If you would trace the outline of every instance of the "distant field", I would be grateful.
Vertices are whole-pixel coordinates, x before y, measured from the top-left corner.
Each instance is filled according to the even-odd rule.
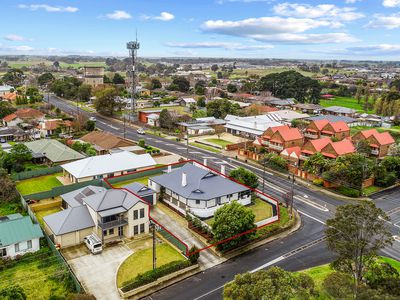
[[[38,64],[43,63],[47,65],[52,65],[53,63],[52,61],[44,60],[28,60],[26,61],[7,61],[7,62],[11,68],[15,68],[30,67]],[[69,64],[62,62],[60,62],[61,69],[62,68],[66,68],[70,67],[75,68],[80,68],[84,66],[106,66],[105,61],[93,62],[92,61],[88,62],[82,61],[84,62],[73,63],[75,64]]]
[[[361,100],[358,104],[356,99],[351,97],[335,97],[334,99],[326,100],[320,100],[320,105],[325,107],[334,106],[340,106],[349,108],[354,109],[360,112],[364,112],[363,105],[363,100]],[[371,113],[375,112],[373,111],[375,110],[369,110],[366,112]]]

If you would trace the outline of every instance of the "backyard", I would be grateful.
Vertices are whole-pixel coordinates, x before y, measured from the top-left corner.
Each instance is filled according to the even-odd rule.
[[[349,108],[354,109],[360,112],[364,112],[363,105],[363,99],[360,100],[360,104],[359,102],[358,104],[356,99],[351,97],[336,97],[334,98],[325,100],[321,99],[319,104],[324,107],[335,106],[340,106]],[[368,113],[374,113],[374,109],[371,109],[366,112]]]
[[[73,284],[69,278],[68,280],[68,271],[66,267],[61,265],[55,256],[47,246],[34,254],[25,256],[16,261],[12,261],[5,269],[0,271],[0,290],[17,283],[24,291],[28,299],[49,299],[52,297],[55,299],[65,299],[69,294],[74,293]]]
[[[152,262],[153,264],[152,255],[153,251],[152,247],[147,248],[134,253],[125,260],[121,265],[118,271],[117,276],[117,286],[122,288],[123,283],[134,278],[139,274],[143,274],[143,273],[152,269]],[[164,265],[173,261],[185,260],[185,258],[176,250],[168,244],[163,242],[163,243],[157,245],[156,249],[157,259],[157,267]]]
[[[121,187],[129,184],[135,182],[141,183],[147,186],[148,185],[148,181],[149,177],[153,177],[158,176],[164,174],[161,172],[153,175],[140,177],[138,178],[128,180],[113,184],[112,184],[114,188],[119,188]]]
[[[48,175],[22,180],[16,183],[17,189],[20,193],[22,195],[28,195],[41,192],[50,190],[54,187],[60,186],[62,185],[61,183],[56,177],[62,176],[62,173],[56,173],[54,174]]]

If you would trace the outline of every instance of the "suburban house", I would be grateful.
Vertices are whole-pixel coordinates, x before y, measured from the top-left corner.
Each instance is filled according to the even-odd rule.
[[[91,144],[94,148],[98,154],[106,154],[110,153],[110,150],[115,149],[123,149],[126,147],[136,146],[134,142],[127,139],[122,138],[112,134],[108,132],[100,131],[93,131],[85,135],[80,138],[81,141]]]
[[[217,119],[214,117],[205,117],[203,118],[198,118],[192,121],[185,122],[181,122],[176,125],[178,125],[181,132],[188,132],[190,136],[191,135],[211,134],[217,131],[224,131],[224,126],[226,123],[226,121],[221,119]]]
[[[23,108],[25,109],[20,109],[13,113],[4,117],[2,120],[3,120],[3,125],[6,126],[16,126],[21,123],[26,122],[32,122],[39,123],[44,121],[45,116],[46,115],[41,112],[35,109],[29,108]]]
[[[380,158],[385,157],[388,153],[389,149],[391,145],[396,144],[394,139],[389,132],[384,132],[380,133],[375,129],[367,130],[361,131],[355,134],[352,138],[353,142],[357,145],[357,143],[363,140],[367,142],[371,149],[371,155]]]
[[[303,146],[301,150],[300,157],[299,157],[301,161],[305,161],[306,160],[311,156],[316,153],[319,153],[324,147],[332,142],[330,138],[326,137],[323,138],[308,140]]]
[[[330,114],[334,115],[341,116],[353,117],[357,111],[353,109],[339,106],[329,106],[331,107],[327,107],[322,110],[324,114]]]
[[[271,116],[267,115],[263,115],[247,117],[242,117],[230,115],[225,116],[226,125],[225,126],[226,132],[230,133],[230,134],[243,136],[249,138],[254,138],[262,136],[263,134],[268,128],[282,125],[278,120],[274,120]]]
[[[340,156],[356,152],[356,150],[352,142],[348,139],[345,139],[341,141],[328,143],[325,147],[321,149],[321,152],[325,157],[334,159]]]
[[[276,111],[278,110],[277,108],[265,105],[258,104],[254,103],[255,104],[252,104],[246,108],[245,107],[245,111],[249,113],[256,112],[257,115],[263,114]]]
[[[15,92],[7,92],[2,95],[0,95],[0,99],[1,99],[5,101],[11,102],[15,102],[17,98],[17,93]]]
[[[106,178],[120,175],[154,166],[156,163],[150,154],[144,154],[138,155],[125,151],[124,151],[114,153],[90,157],[76,161],[61,165],[64,171],[64,177],[73,183],[88,181],[90,180]]]
[[[138,119],[140,122],[148,124],[149,123],[149,119],[148,119],[150,115],[159,115],[161,113],[162,109],[155,109],[153,110],[142,110],[138,112]]]
[[[93,87],[104,84],[104,67],[96,66],[85,66],[84,69],[84,84],[90,85]]]
[[[272,134],[270,140],[269,138],[268,147],[270,151],[280,152],[284,149],[293,147],[297,146],[302,147],[304,140],[302,134],[298,128],[293,128],[286,126],[281,126]]]
[[[0,96],[1,98],[4,94],[12,92],[10,91],[15,89],[12,86],[6,85],[0,85]]]
[[[179,103],[181,106],[190,107],[191,104],[195,104],[197,103],[195,99],[191,98],[187,98],[183,97],[179,99]]]
[[[123,238],[131,238],[149,231],[149,205],[136,196],[129,192],[118,189],[102,190],[100,188],[90,186],[76,191],[76,195],[71,194],[67,197],[62,197],[73,200],[67,201],[68,207],[60,212],[43,217],[45,230],[53,241],[61,247],[67,247],[77,245],[83,242],[84,237],[93,233],[100,237],[105,242]]]
[[[344,116],[328,115],[318,115],[307,118],[306,120],[310,121],[314,121],[321,120],[325,119],[332,123],[342,121],[346,123],[349,127],[356,126],[360,125],[359,124],[357,120],[357,119],[349,117]]]
[[[147,118],[147,125],[155,127],[159,126],[159,119],[160,115],[155,113],[148,115]]]
[[[68,121],[65,121],[61,119],[47,119],[40,123],[39,122],[38,128],[40,132],[41,136],[46,137],[56,134],[57,130],[59,129],[61,133],[67,132],[71,132],[72,124],[72,122],[67,120]]]
[[[29,216],[23,216],[18,213],[5,216],[0,216],[0,258],[10,258],[12,259],[18,256],[38,251],[40,248],[40,238],[44,236],[39,224],[34,224]]]
[[[317,139],[321,138],[321,132],[325,125],[326,125],[330,122],[326,119],[323,119],[319,120],[311,121],[305,130],[304,133],[305,138],[310,139]]]
[[[279,126],[270,127],[265,131],[261,137],[262,143],[262,145],[267,146],[269,146],[269,142],[273,134],[278,130],[282,128],[289,128],[289,126],[287,125],[277,125]]]
[[[29,135],[30,134],[26,132],[20,128],[16,126],[11,126],[9,127],[0,127],[0,142],[17,141],[24,141],[28,139]]]
[[[299,161],[301,153],[301,147],[299,146],[294,146],[296,147],[292,147],[284,149],[280,154],[283,158],[284,158],[289,162],[296,165],[300,162]]]
[[[324,126],[323,127],[320,133],[320,137],[327,137],[332,138],[338,140],[342,140],[345,138],[350,136],[350,129],[345,122],[341,121],[337,121],[339,122],[329,122]]]
[[[308,114],[319,114],[323,108],[322,106],[317,104],[303,103],[299,103],[292,106],[292,109],[301,111]]]
[[[310,116],[307,114],[301,113],[291,110],[276,110],[278,111],[271,112],[266,115],[269,116],[274,119],[272,120],[280,121],[287,124],[291,124],[292,121],[295,120],[308,118]]]
[[[74,150],[58,141],[54,139],[42,139],[34,141],[26,142],[25,145],[31,150],[34,161],[41,161],[46,160],[52,164],[56,164],[65,163],[81,159],[86,157],[86,156]]]
[[[188,163],[180,168],[171,170],[169,173],[149,178],[149,187],[162,195],[165,202],[172,207],[183,214],[187,211],[189,211],[201,218],[208,218],[213,216],[216,210],[223,205],[232,201],[237,201],[243,205],[247,205],[251,203],[251,191],[250,189],[227,178],[214,172],[206,167]]]
[[[156,192],[149,187],[141,183],[137,182],[134,182],[124,186],[122,187],[124,188],[145,200],[149,205],[156,205],[157,196]]]

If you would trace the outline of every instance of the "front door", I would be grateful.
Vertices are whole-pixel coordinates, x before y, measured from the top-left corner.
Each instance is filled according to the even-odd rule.
[[[120,237],[124,235],[123,231],[123,227],[121,226],[119,227],[118,228],[118,234]]]

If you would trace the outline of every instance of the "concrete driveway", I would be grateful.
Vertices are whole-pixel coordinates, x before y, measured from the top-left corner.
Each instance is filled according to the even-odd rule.
[[[81,245],[82,246],[64,250],[63,254],[66,258],[69,264],[87,292],[94,295],[97,300],[107,299],[108,300],[120,299],[118,291],[116,287],[116,276],[119,265],[130,255],[134,252],[125,245],[117,245],[104,249],[102,253],[95,255],[89,254],[85,246]]]

